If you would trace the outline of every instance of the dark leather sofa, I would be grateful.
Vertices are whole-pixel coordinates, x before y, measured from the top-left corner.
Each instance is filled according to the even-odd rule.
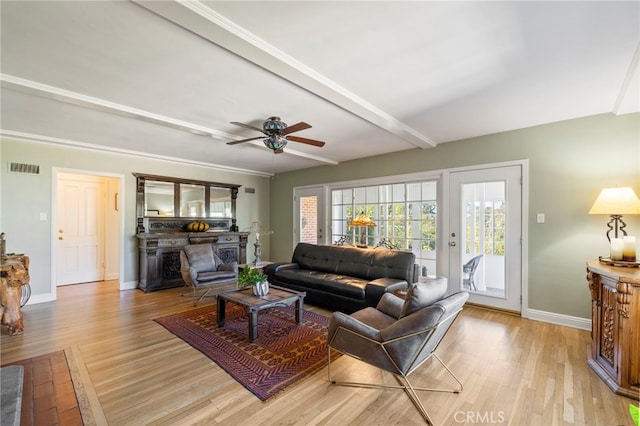
[[[307,301],[348,313],[368,307],[375,307],[384,293],[407,287],[409,283],[417,281],[415,255],[410,252],[379,247],[373,248],[360,248],[348,246],[328,246],[299,243],[294,250],[291,262],[281,262],[268,265],[265,269],[270,284],[305,292]]]

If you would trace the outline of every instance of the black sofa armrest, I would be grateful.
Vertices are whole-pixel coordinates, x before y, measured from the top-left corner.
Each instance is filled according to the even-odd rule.
[[[365,299],[369,301],[376,301],[370,306],[376,306],[384,293],[391,293],[396,290],[408,288],[408,282],[404,280],[396,278],[379,278],[369,282],[365,289]]]
[[[297,263],[283,262],[277,262],[267,265],[264,269],[264,273],[267,275],[273,275],[277,272],[286,269],[299,269],[299,265]]]

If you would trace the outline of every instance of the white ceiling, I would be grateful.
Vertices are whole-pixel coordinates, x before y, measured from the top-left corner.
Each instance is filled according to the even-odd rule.
[[[640,2],[439,2],[285,1],[281,2],[153,1],[0,1],[2,78],[0,130],[4,136],[110,150],[270,174],[415,148],[427,149],[444,142],[607,112],[621,114],[640,111]],[[256,136],[256,132],[229,124],[233,120],[257,126],[274,114],[290,125],[303,120],[314,127],[294,135],[327,141],[323,149],[290,141],[283,154],[274,155],[258,141],[230,146],[224,142]]]

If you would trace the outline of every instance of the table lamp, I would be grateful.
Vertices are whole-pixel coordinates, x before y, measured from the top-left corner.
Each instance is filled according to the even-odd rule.
[[[261,255],[261,250],[260,235],[270,235],[274,233],[272,230],[266,228],[262,228],[260,222],[254,221],[249,228],[244,229],[244,231],[249,232],[250,235],[256,235],[256,240],[254,244],[254,260],[253,264],[257,266],[262,264]]]
[[[606,188],[602,190],[591,208],[588,214],[603,214],[610,215],[611,219],[607,224],[608,230],[606,233],[607,238],[611,243],[611,232],[614,231],[614,238],[618,238],[620,232],[624,236],[628,235],[625,229],[626,225],[622,218],[624,214],[640,214],[640,200],[631,187],[616,187],[614,188]]]
[[[348,226],[359,227],[361,232],[360,239],[360,244],[357,244],[357,246],[362,248],[367,247],[366,234],[366,228],[371,227],[375,227],[376,225],[374,221],[370,217],[366,215],[363,211],[362,213],[358,214],[354,219],[348,222]]]

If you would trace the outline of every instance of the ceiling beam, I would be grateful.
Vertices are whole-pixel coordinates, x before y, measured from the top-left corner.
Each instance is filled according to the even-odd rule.
[[[126,117],[149,122],[171,128],[189,132],[197,135],[208,136],[218,140],[237,140],[241,137],[189,122],[158,114],[121,104],[90,96],[6,74],[0,74],[0,85],[5,88],[79,106]],[[290,149],[286,149],[288,154],[313,160],[328,165],[335,165],[339,162],[330,159]]]
[[[218,140],[238,139],[238,136],[223,132],[203,126],[121,104],[75,92],[7,74],[0,74],[0,85],[5,88],[83,107],[150,122],[172,128],[189,132],[197,135],[210,136]]]
[[[329,102],[403,139],[420,148],[431,148],[436,146],[435,142],[412,128],[307,66],[293,58],[197,0],[153,1],[132,0],[137,4],[213,43],[255,64]]]
[[[111,147],[109,146],[92,144],[75,140],[59,138],[48,136],[2,129],[0,127],[0,137],[20,141],[72,147],[91,151],[106,152],[122,155],[137,157],[147,158],[175,163],[205,167],[211,169],[264,177],[272,177],[275,173],[251,170],[227,166],[219,164],[203,162],[180,158],[175,156],[164,156],[151,153]]]

